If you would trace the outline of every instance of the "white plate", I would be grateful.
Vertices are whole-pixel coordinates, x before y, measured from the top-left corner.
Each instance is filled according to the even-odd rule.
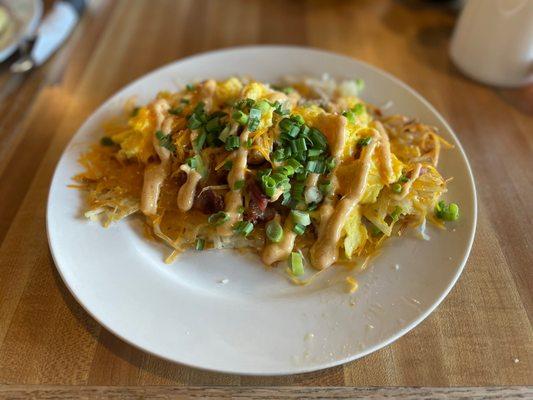
[[[431,105],[406,85],[381,71],[353,59],[313,49],[271,46],[234,48],[203,54],[179,61],[157,70],[127,86],[98,109],[79,130],[65,151],[57,167],[50,190],[47,214],[48,236],[53,256],[63,280],[77,299],[94,318],[119,337],[140,348],[169,360],[204,369],[243,374],[270,375],[299,373],[334,366],[364,356],[394,341],[422,321],[443,299],[459,277],[470,251],[476,225],[476,201],[473,177],[463,150],[449,127]],[[353,295],[347,294],[341,278],[342,268],[331,268],[326,277],[308,287],[297,287],[288,283],[281,268],[267,271],[255,257],[236,254],[229,251],[188,252],[172,265],[164,264],[165,247],[144,240],[139,230],[139,220],[131,219],[106,229],[79,216],[83,207],[82,194],[67,187],[75,173],[80,170],[76,160],[89,142],[101,137],[101,121],[120,112],[126,99],[136,95],[140,102],[148,102],[160,90],[174,89],[189,81],[211,77],[222,78],[234,75],[250,75],[259,80],[274,81],[285,75],[320,76],[324,71],[338,78],[362,77],[366,83],[363,99],[379,105],[391,100],[394,104],[387,112],[400,112],[439,127],[444,138],[455,144],[456,149],[443,153],[440,169],[446,177],[454,177],[447,198],[460,203],[461,219],[448,232],[429,228],[431,242],[409,237],[390,240],[381,253],[358,278],[360,289]]]

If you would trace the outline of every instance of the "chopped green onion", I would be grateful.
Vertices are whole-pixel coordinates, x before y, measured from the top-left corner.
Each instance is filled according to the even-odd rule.
[[[187,84],[186,87],[187,90],[189,91],[193,91],[195,89],[195,85],[191,84]]]
[[[448,205],[443,201],[439,201],[435,209],[435,213],[438,218],[447,221],[456,221],[459,217],[459,206],[455,203],[451,203]]]
[[[225,143],[230,133],[230,128],[231,127],[227,126],[220,132],[218,139]]]
[[[181,107],[176,107],[178,108],[173,108],[168,111],[170,114],[175,115],[181,115],[182,111],[183,113],[183,108]]]
[[[197,138],[194,140],[193,145],[194,148],[197,153],[199,152],[203,149],[207,136],[207,134],[204,129],[201,129],[201,131]]]
[[[305,188],[305,184],[302,182],[297,182],[293,184],[292,185],[292,197],[297,201],[303,201],[303,195]]]
[[[240,125],[244,126],[245,125],[248,123],[248,117],[244,112],[237,110],[238,111],[234,111],[232,115],[232,119]]]
[[[284,206],[289,206],[287,205],[291,204],[292,197],[290,192],[288,191],[286,192],[284,192],[283,195],[282,203],[280,203]]]
[[[305,122],[304,118],[301,115],[295,114],[291,116],[291,119],[299,125],[303,125]]]
[[[237,209],[237,213],[242,214],[244,213],[245,209],[245,207],[243,206],[239,206]]]
[[[181,98],[183,99],[180,99],[180,102],[183,104],[189,104],[190,102],[190,100],[185,98]]]
[[[307,152],[307,154],[308,158],[315,157],[316,157],[320,156],[323,152],[323,150],[321,149],[309,149]]]
[[[248,221],[239,221],[233,225],[233,230],[238,234],[243,236],[247,236],[253,231],[254,227],[252,223]]]
[[[309,133],[309,137],[313,143],[313,147],[321,149],[326,149],[328,145],[327,139],[325,137],[319,130],[315,128],[311,128],[311,129]]]
[[[341,114],[345,117],[346,117],[349,123],[354,124],[356,123],[355,115],[353,111],[349,110],[350,111],[345,111]]]
[[[321,192],[325,195],[329,195],[333,190],[333,183],[330,181],[326,181],[323,183],[318,185]]]
[[[210,120],[209,120],[206,125],[205,128],[208,132],[219,132],[221,127],[220,122],[218,118],[214,118]]]
[[[224,166],[224,169],[229,171],[230,170],[232,169],[233,163],[231,160],[229,160],[225,162],[223,168]]]
[[[196,250],[200,251],[204,249],[205,245],[205,239],[198,238],[196,241],[195,248]]]
[[[378,236],[382,234],[382,232],[377,226],[373,225],[372,224],[370,228],[372,236]]]
[[[316,203],[312,202],[307,205],[307,209],[308,211],[312,211],[316,209],[318,207],[318,203]]]
[[[266,100],[260,100],[260,101],[256,103],[256,107],[260,110],[261,114],[264,114],[268,112],[272,107]]]
[[[291,158],[286,161],[286,166],[289,166],[293,168],[296,174],[303,171],[303,165],[296,160]]]
[[[193,130],[196,129],[197,129],[203,125],[203,123],[196,114],[193,114],[189,117],[188,122],[188,128]]]
[[[299,224],[303,226],[307,226],[311,224],[311,220],[309,215],[307,212],[303,211],[295,210],[291,210],[290,214],[292,219],[295,224]]]
[[[261,114],[262,114],[260,109],[258,108],[251,108],[249,113],[248,126],[248,130],[252,132],[256,130],[260,122]]]
[[[216,213],[209,216],[208,221],[211,225],[218,226],[219,226],[230,220],[230,216],[225,212],[221,211]]]
[[[243,180],[239,180],[237,181],[236,181],[234,185],[233,190],[239,190],[243,188],[245,184],[245,181]]]
[[[358,148],[359,147],[363,147],[366,146],[371,142],[372,138],[372,137],[369,136],[369,137],[360,138],[357,143]]]
[[[248,138],[246,143],[246,147],[249,148],[251,148],[253,144],[253,140],[252,138]]]
[[[277,172],[286,176],[292,176],[294,173],[295,172],[293,167],[289,165],[285,165],[276,169]]]
[[[301,254],[297,252],[293,252],[291,253],[290,262],[290,266],[292,274],[296,276],[300,276],[304,274],[304,267],[303,258]]]
[[[172,141],[172,138],[170,134],[169,135],[165,135],[162,131],[156,131],[155,135],[159,142],[160,146],[165,148],[170,151],[173,152],[177,149]]]
[[[306,170],[312,173],[317,173],[321,174],[324,173],[326,168],[324,162],[321,160],[311,160],[307,162],[306,166]]]
[[[285,148],[281,148],[274,151],[271,158],[275,162],[279,162],[283,161],[286,157],[287,149]]]
[[[365,111],[365,107],[363,103],[359,103],[355,105],[352,110],[355,115],[360,115],[364,113]]]
[[[261,177],[261,179],[262,187],[265,194],[269,197],[273,197],[275,193],[276,189],[277,183],[273,178],[267,175],[265,175]]]
[[[398,182],[403,183],[405,183],[409,181],[409,179],[406,175],[402,174],[398,180]]]
[[[329,157],[326,161],[326,162],[325,166],[327,171],[329,172],[331,171],[336,167],[337,161],[334,157]]]
[[[296,145],[296,154],[303,154],[305,153],[307,149],[306,142],[304,138],[299,138],[294,141]]]
[[[278,124],[281,131],[288,131],[292,128],[293,124],[293,122],[289,119],[291,118],[284,118],[280,120],[279,124]]]
[[[110,137],[106,136],[105,136],[100,139],[100,144],[103,146],[111,146],[115,145],[115,143]]]
[[[239,148],[240,144],[240,138],[236,136],[229,136],[226,140],[225,148],[227,151],[231,151]]]
[[[290,93],[294,92],[295,89],[291,87],[285,87],[281,89],[282,92],[286,94],[290,94]]]
[[[394,193],[401,193],[402,189],[402,185],[400,183],[396,182],[397,183],[392,184],[391,189]]]
[[[300,129],[299,135],[300,137],[307,138],[309,134],[310,130],[310,128],[306,125],[302,125]]]
[[[399,218],[402,212],[403,211],[401,207],[397,206],[396,206],[392,213],[390,215],[392,219],[393,222],[396,222]]]
[[[305,233],[306,227],[303,225],[299,224],[295,224],[292,229],[294,233],[296,233],[298,235],[303,235]]]
[[[277,221],[273,220],[270,220],[266,225],[266,229],[265,227],[267,238],[272,242],[276,243],[280,242],[283,236],[283,230],[281,226]]]

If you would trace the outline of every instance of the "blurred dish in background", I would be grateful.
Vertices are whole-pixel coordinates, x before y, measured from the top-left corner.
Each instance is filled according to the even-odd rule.
[[[452,40],[450,52],[452,60],[462,72],[474,79],[490,85],[509,87],[521,86],[533,82],[533,0],[468,0],[459,19]]]
[[[42,15],[43,7],[41,0],[0,0],[0,62],[2,62],[12,55],[18,47],[20,43],[24,38],[33,34],[36,30]]]

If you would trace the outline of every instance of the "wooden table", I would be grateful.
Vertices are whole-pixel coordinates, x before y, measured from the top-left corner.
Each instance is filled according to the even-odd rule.
[[[321,1],[233,0],[132,0],[114,1],[94,0],[69,42],[44,66],[25,78],[0,107],[0,384],[9,385],[0,387],[0,397],[22,398],[26,395],[67,397],[77,392],[87,397],[135,397],[141,394],[227,396],[270,398],[277,396],[347,396],[359,394],[387,395],[404,398],[425,394],[459,396],[533,396],[532,388],[422,389],[350,389],[343,386],[486,386],[533,385],[533,249],[532,245],[533,155],[533,88],[515,91],[491,89],[466,79],[451,65],[446,51],[455,16],[444,9],[413,6],[413,2],[386,0]],[[46,198],[53,169],[69,138],[102,101],[128,82],[157,67],[191,54],[223,47],[256,43],[285,43],[317,47],[356,57],[394,74],[421,93],[445,116],[457,133],[471,161],[478,189],[479,215],[475,244],[463,275],[443,304],[422,324],[391,345],[358,361],[319,372],[287,377],[246,377],[205,372],[166,362],[127,345],[96,323],[70,295],[57,273],[49,252],[45,229]],[[225,389],[178,388],[171,386],[233,386]],[[248,387],[287,386],[282,392]],[[5,65],[0,76],[2,87],[9,78]],[[331,387],[315,391],[301,388],[310,386]],[[135,388],[146,385],[166,385],[161,387]]]

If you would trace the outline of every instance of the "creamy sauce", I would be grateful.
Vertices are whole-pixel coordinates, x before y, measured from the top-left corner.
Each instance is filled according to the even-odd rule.
[[[188,211],[192,208],[195,196],[197,186],[202,177],[200,173],[195,170],[184,164],[179,168],[187,173],[187,178],[185,183],[180,187],[177,198],[177,204],[179,209],[184,212]]]
[[[241,215],[237,212],[239,207],[243,205],[242,200],[242,189],[234,189],[236,183],[245,179],[248,151],[245,145],[250,134],[246,128],[241,134],[240,139],[241,146],[233,152],[234,155],[232,167],[228,175],[227,179],[230,189],[225,196],[225,211],[229,216],[229,220],[225,223],[217,228],[217,233],[223,236],[229,236],[233,234],[232,229],[233,224],[240,219]]]
[[[216,89],[216,85],[217,87],[216,81],[212,79],[209,79],[202,84],[201,90],[200,92],[202,97],[202,101],[204,101],[205,105],[205,111],[210,112],[213,107],[213,99]]]
[[[287,259],[292,251],[296,237],[296,233],[293,232],[293,223],[290,217],[287,217],[284,224],[283,232],[283,236],[280,242],[276,243],[270,243],[264,247],[262,254],[262,260],[265,264],[270,265],[283,260]]]
[[[401,192],[397,194],[393,194],[392,197],[396,200],[400,200],[407,196],[414,182],[420,175],[422,165],[421,163],[417,163],[408,181],[403,185],[402,190]]]
[[[359,202],[364,192],[371,164],[371,158],[378,144],[374,139],[371,143],[364,148],[362,156],[358,162],[360,166],[358,176],[352,181],[352,185],[349,189],[348,194],[343,198],[339,202],[328,220],[326,225],[320,234],[317,240],[311,248],[310,255],[312,265],[318,269],[323,269],[335,262],[338,255],[336,246],[341,236],[341,233],[344,223],[353,209]]]
[[[169,171],[169,164],[170,154],[169,150],[160,146],[159,141],[154,133],[152,140],[154,148],[160,159],[160,163],[150,164],[145,168],[141,198],[141,211],[146,215],[152,215],[156,214],[158,201],[160,193],[161,187]],[[163,99],[158,99],[151,105],[156,117],[156,131],[161,131],[166,135],[171,134],[172,124],[172,117],[167,116],[170,106],[167,100]]]
[[[379,149],[378,149],[381,161],[380,166],[380,172],[385,183],[388,184],[392,183],[394,180],[394,174],[392,166],[392,160],[391,155],[389,138],[387,133],[385,129],[382,124],[378,121],[374,121],[373,124],[380,136],[381,140],[380,139]]]
[[[157,211],[158,200],[161,188],[162,185],[168,173],[167,163],[154,163],[146,166],[144,173],[144,177],[141,201],[141,211],[146,215],[154,215]]]

